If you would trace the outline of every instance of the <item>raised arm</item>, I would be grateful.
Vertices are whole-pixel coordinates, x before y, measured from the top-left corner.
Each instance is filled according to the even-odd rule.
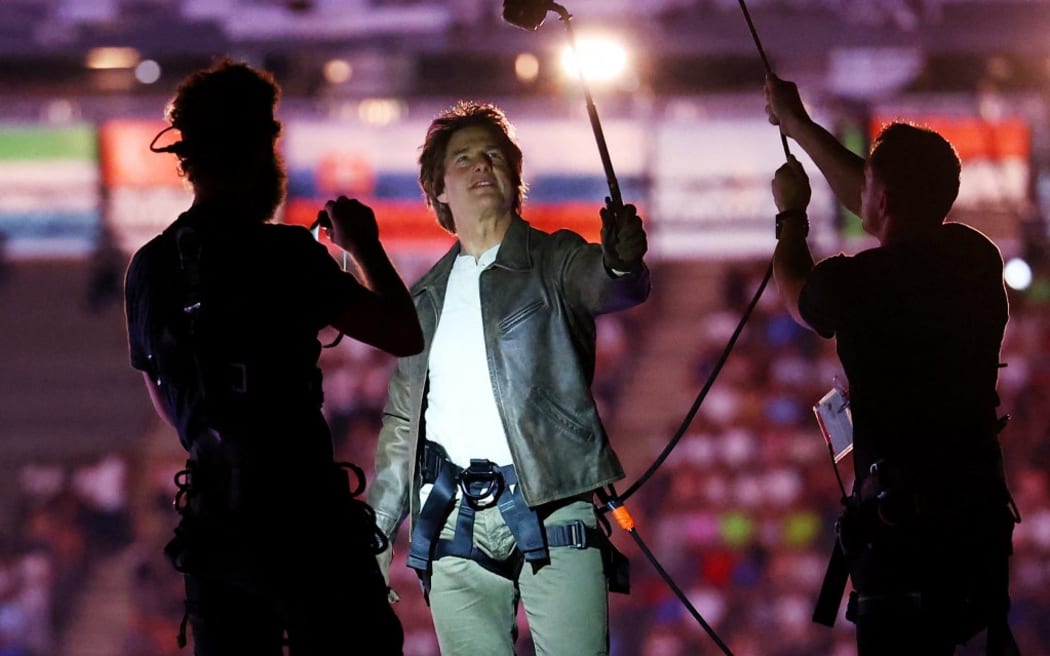
[[[773,271],[780,295],[792,318],[801,326],[810,328],[799,312],[799,299],[807,277],[815,264],[806,240],[808,233],[808,220],[806,212],[811,193],[807,177],[800,163],[792,156],[789,161],[778,169],[772,183],[773,196],[779,213],[777,217],[777,234],[778,240],[773,257]]]
[[[811,119],[804,107],[795,84],[781,79],[772,74],[767,74],[765,88],[767,102],[766,111],[771,123],[779,126],[784,134],[796,141],[812,159],[826,179],[840,203],[856,214],[860,213],[861,198],[864,182],[864,159],[847,149],[831,133]]]
[[[647,299],[651,289],[649,271],[643,259],[649,247],[643,224],[634,205],[628,204],[614,208],[608,200],[606,206],[599,211],[602,223],[600,245],[585,244],[580,236],[574,234],[573,240],[578,246],[569,257],[563,280],[568,297],[586,308],[595,315],[624,310],[636,306]],[[564,231],[558,234],[569,234]]]
[[[331,325],[346,335],[400,357],[419,353],[423,347],[423,336],[416,311],[404,282],[392,264],[378,237],[378,227],[374,214],[370,208],[356,200],[341,196],[336,200],[327,202],[319,218],[334,242],[348,253],[355,266],[355,275],[367,291],[353,308],[339,316]]]

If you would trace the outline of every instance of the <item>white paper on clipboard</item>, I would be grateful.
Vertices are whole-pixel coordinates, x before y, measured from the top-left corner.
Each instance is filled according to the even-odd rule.
[[[835,387],[823,396],[813,408],[819,426],[824,439],[831,447],[833,453],[834,461],[838,462],[853,450],[853,432],[852,419],[848,400],[840,388]]]

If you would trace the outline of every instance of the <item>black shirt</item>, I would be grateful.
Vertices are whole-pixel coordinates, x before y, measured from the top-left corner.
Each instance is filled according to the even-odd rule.
[[[968,457],[995,435],[996,410],[999,400],[996,391],[1000,351],[1009,311],[1003,280],[1003,263],[998,248],[979,231],[958,223],[945,223],[931,239],[877,247],[852,256],[839,255],[819,262],[809,276],[800,296],[800,314],[821,336],[837,338],[837,351],[848,379],[854,427],[854,462],[859,482],[875,459],[884,458],[921,467]]]
[[[304,227],[243,220],[235,216],[208,216],[208,210],[195,207],[134,254],[126,274],[126,307],[131,365],[160,380],[161,395],[174,418],[182,445],[188,449],[197,431],[217,421],[205,416],[193,355],[198,354],[213,388],[220,388],[226,430],[276,433],[293,426],[316,435],[314,447],[321,454],[332,450],[316,395],[306,393],[310,385],[319,393],[320,381],[317,364],[321,348],[317,333],[354,304],[363,289],[352,275],[342,272],[327,251]],[[181,268],[176,236],[183,227],[191,227],[200,245],[199,285],[192,285]],[[202,302],[192,326],[184,307],[192,295]],[[224,396],[230,386],[239,387],[244,382],[248,395]]]

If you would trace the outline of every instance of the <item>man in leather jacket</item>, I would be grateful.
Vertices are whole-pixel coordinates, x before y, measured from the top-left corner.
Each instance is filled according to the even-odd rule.
[[[422,354],[401,358],[391,380],[377,452],[375,479],[368,495],[379,526],[392,540],[404,518],[411,516],[412,544],[409,563],[421,576],[443,655],[513,655],[518,602],[524,604],[537,654],[607,654],[608,586],[604,571],[607,552],[596,533],[595,491],[625,476],[599,416],[590,390],[595,368],[596,315],[634,307],[649,296],[649,273],[642,259],[648,244],[634,206],[602,208],[602,244],[592,244],[566,229],[550,234],[533,228],[520,216],[525,189],[521,176],[523,156],[504,113],[495,105],[462,101],[432,121],[420,157],[420,185],[441,226],[458,238],[455,244],[411,289],[426,341]],[[379,555],[387,572],[393,549]]]

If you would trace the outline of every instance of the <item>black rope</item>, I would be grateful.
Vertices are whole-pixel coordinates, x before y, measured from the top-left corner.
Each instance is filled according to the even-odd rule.
[[[770,262],[766,272],[753,298],[749,304],[715,366],[686,416],[668,444],[653,463],[622,495],[621,500],[625,500],[637,491],[655,472],[664,462],[681,439],[692,422],[709,390],[723,367],[758,302],[772,275],[772,262]]]
[[[831,441],[827,440],[828,449],[831,459],[832,465],[838,484],[841,494],[842,502],[845,504],[849,496],[846,491],[846,489],[836,461],[834,447]]]
[[[746,4],[743,0],[739,0],[739,4],[761,59],[767,72],[772,72],[771,66],[763,48]]]
[[[568,40],[577,60],[577,70],[580,87],[583,93],[588,114],[592,129],[606,176],[608,187],[610,192],[611,206],[614,210],[624,206],[618,181],[615,174],[598,113],[586,80],[583,61],[579,51],[571,21],[571,15],[563,6],[552,2],[550,8],[558,14],[565,27]]]
[[[747,24],[757,50],[767,73],[772,75],[773,71],[772,68],[764,50],[746,4],[743,0],[739,0],[739,4]],[[786,160],[790,158],[790,152],[786,137],[781,129],[780,137]]]
[[[597,492],[598,496],[603,503],[603,510],[611,511],[622,528],[631,535],[643,553],[693,617],[719,647],[726,656],[734,656],[728,647],[701,615],[667,571],[663,567],[638,533],[633,521],[628,514],[621,516],[617,516],[617,511],[627,511],[622,502],[622,498],[617,495],[614,485],[610,484]]]
[[[310,225],[309,230],[316,240],[320,241],[320,229],[323,227],[331,229],[331,221],[323,210],[318,213],[318,215],[314,222]],[[343,338],[344,335],[340,330],[332,341],[326,344],[322,344],[322,348],[332,348],[338,345]],[[344,251],[344,263],[341,269],[346,270],[345,260],[346,262],[346,256]]]
[[[661,576],[694,618],[711,638],[727,656],[734,656],[725,643],[714,631],[690,602],[686,596],[673,579],[659,563],[635,529],[629,532],[639,547],[651,562]]]
[[[702,402],[725,362],[769,281],[772,276],[773,265],[771,260],[767,271],[755,295],[741,319],[715,367],[685,418],[667,446],[654,462],[638,480],[629,487],[622,497],[624,501],[640,488],[664,462],[690,425]],[[772,74],[772,69],[744,0],[739,0],[739,4],[760,57],[767,72]],[[786,159],[791,157],[786,138],[781,129],[780,136]]]

